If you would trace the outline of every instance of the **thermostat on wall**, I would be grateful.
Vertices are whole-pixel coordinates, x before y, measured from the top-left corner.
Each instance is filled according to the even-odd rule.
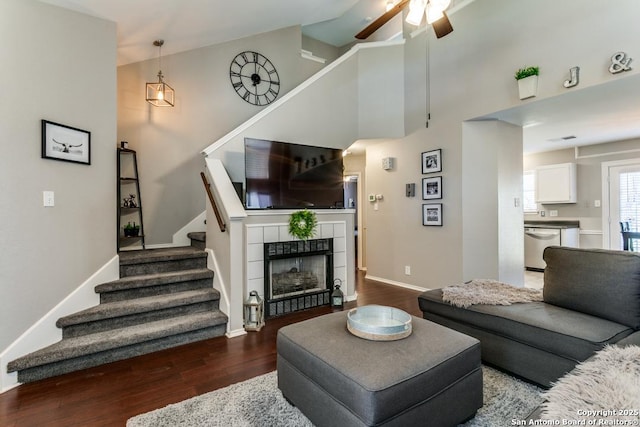
[[[394,160],[392,157],[382,158],[382,167],[384,170],[388,170],[393,169],[393,166]]]

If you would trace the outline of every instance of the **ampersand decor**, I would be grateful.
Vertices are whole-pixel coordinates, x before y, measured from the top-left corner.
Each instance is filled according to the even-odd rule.
[[[306,209],[303,210],[294,212],[290,215],[289,224],[289,233],[293,236],[302,240],[306,240],[314,235],[317,224],[316,213]]]
[[[615,74],[625,71],[631,70],[630,64],[633,58],[628,57],[626,53],[622,52],[616,52],[611,58],[611,64],[609,68],[610,73]]]

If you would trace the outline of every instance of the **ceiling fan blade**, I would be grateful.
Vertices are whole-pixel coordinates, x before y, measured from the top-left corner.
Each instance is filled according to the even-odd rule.
[[[432,26],[434,30],[436,37],[439,38],[443,37],[453,31],[453,28],[445,12],[443,10],[443,17],[432,23]]]
[[[389,21],[399,13],[401,12],[404,7],[411,0],[401,0],[396,4],[388,11],[371,23],[355,36],[355,38],[362,40],[366,39],[372,34]]]

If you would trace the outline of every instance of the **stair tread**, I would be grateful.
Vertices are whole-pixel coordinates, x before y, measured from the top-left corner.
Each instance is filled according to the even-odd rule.
[[[128,327],[71,338],[66,338],[58,342],[17,359],[8,364],[7,371],[12,372],[91,354],[161,338],[224,324],[227,322],[227,316],[218,310],[208,312],[196,313],[147,323]]]
[[[56,326],[61,328],[82,323],[142,313],[168,308],[196,303],[206,301],[213,301],[219,299],[219,292],[212,288],[180,292],[169,294],[159,295],[105,303],[100,304],[90,308],[58,319]]]
[[[153,263],[151,262],[167,261],[194,258],[205,258],[208,256],[206,252],[200,249],[195,248],[191,246],[185,246],[183,247],[175,247],[155,249],[150,249],[120,252],[119,257],[121,267],[125,265]]]
[[[187,235],[188,238],[194,240],[204,242],[206,242],[206,232],[189,232]]]
[[[192,280],[213,278],[214,274],[210,269],[203,268],[199,269],[183,270],[168,272],[129,276],[113,281],[101,284],[95,287],[95,292],[100,293],[118,290],[131,289],[185,281]]]

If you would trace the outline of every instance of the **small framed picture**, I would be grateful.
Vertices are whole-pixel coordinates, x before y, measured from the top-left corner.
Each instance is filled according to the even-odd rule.
[[[60,124],[42,120],[42,153],[41,157],[51,159],[78,163],[90,165],[90,132]]]
[[[422,160],[422,174],[433,173],[442,171],[442,163],[441,148],[436,150],[429,151],[427,152],[423,152],[421,156]]]
[[[442,179],[441,175],[436,177],[422,178],[422,199],[425,200],[438,199],[442,199],[443,195],[442,194]]]
[[[442,204],[423,204],[423,226],[442,226]]]

